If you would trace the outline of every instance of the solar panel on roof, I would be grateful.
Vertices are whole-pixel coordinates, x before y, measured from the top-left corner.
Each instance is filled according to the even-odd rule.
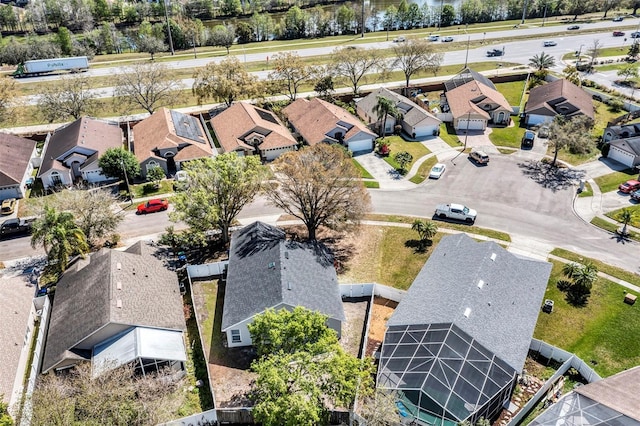
[[[171,110],[171,115],[177,136],[182,137],[201,143],[206,143],[205,139],[198,121],[195,117],[181,113],[177,111]]]
[[[267,111],[256,109],[256,111],[260,117],[264,120],[268,121],[275,124],[279,124],[277,120],[273,114]]]

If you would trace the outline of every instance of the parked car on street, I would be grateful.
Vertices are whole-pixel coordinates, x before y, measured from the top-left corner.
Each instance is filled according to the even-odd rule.
[[[489,57],[502,56],[504,55],[504,50],[502,49],[494,49],[487,51],[486,55]]]
[[[469,158],[476,162],[478,164],[487,164],[490,160],[489,156],[484,151],[473,149],[469,154]]]
[[[15,198],[11,198],[9,199],[5,199],[0,206],[0,214],[4,215],[8,215],[13,214],[15,209],[16,203],[17,202]]]
[[[614,31],[613,34],[614,37],[621,37],[625,35],[625,33],[621,31]]]
[[[435,164],[430,171],[429,178],[434,179],[438,179],[442,176],[446,169],[446,168],[445,164],[439,163]]]
[[[137,206],[137,214],[144,214],[167,210],[169,202],[165,199],[152,199]]]
[[[544,41],[543,44],[544,47],[550,47],[558,45],[556,44],[558,43],[552,40],[546,40],[548,41]]]
[[[640,32],[636,31],[637,32],[633,32],[630,34],[631,38],[639,38],[640,36]]]
[[[475,222],[477,215],[476,211],[465,206],[461,204],[450,203],[452,204],[442,204],[437,206],[435,212],[435,216],[442,219],[451,219],[463,221],[470,224]]]
[[[620,184],[618,188],[620,192],[625,193],[631,193],[640,190],[640,181],[636,180],[629,180],[624,183]]]
[[[524,134],[522,139],[521,144],[523,148],[529,148],[533,147],[535,139],[535,134],[533,131],[527,130]]]
[[[566,29],[571,30],[576,30],[580,29],[580,26],[576,25],[571,25],[573,26],[570,26]]]
[[[441,39],[442,42],[453,42],[454,38],[451,36],[446,36]]]

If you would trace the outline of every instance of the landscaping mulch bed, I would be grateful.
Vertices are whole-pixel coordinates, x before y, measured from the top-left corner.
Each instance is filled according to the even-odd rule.
[[[386,323],[387,321],[393,313],[398,304],[398,303],[390,300],[378,297],[375,296],[370,321],[367,347],[365,353],[366,356],[373,356],[376,350],[378,350],[383,341],[386,328]]]

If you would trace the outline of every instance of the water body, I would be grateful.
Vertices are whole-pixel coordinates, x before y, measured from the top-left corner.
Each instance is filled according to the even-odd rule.
[[[416,3],[421,6],[424,4],[426,4],[431,7],[441,7],[441,5],[446,5],[448,4],[454,7],[457,11],[463,0],[407,0],[408,3]],[[371,4],[378,10],[383,10],[392,5],[398,6],[400,2],[399,0],[372,0],[366,2]]]

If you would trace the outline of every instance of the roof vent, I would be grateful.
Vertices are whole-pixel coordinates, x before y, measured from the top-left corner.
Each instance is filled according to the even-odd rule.
[[[467,307],[464,312],[464,314],[463,314],[465,318],[469,318],[471,312],[471,308]]]
[[[271,262],[268,264],[268,268],[271,269],[275,269],[275,262]]]
[[[287,288],[288,290],[292,290],[291,282],[289,280],[287,283]]]
[[[117,299],[116,304],[117,308],[122,308],[122,301],[121,299]]]
[[[120,262],[119,261],[116,265],[117,270],[121,270],[122,268],[122,266]]]
[[[288,259],[289,259],[289,255],[288,251],[285,251],[284,255],[285,253],[285,258]]]
[[[492,261],[495,261],[497,257],[497,254],[496,253],[492,253],[490,258],[491,258]]]
[[[118,290],[122,290],[122,282],[120,281],[118,281],[116,285]]]
[[[485,284],[483,280],[479,280],[478,284],[477,285],[478,288],[482,289],[484,285]]]

